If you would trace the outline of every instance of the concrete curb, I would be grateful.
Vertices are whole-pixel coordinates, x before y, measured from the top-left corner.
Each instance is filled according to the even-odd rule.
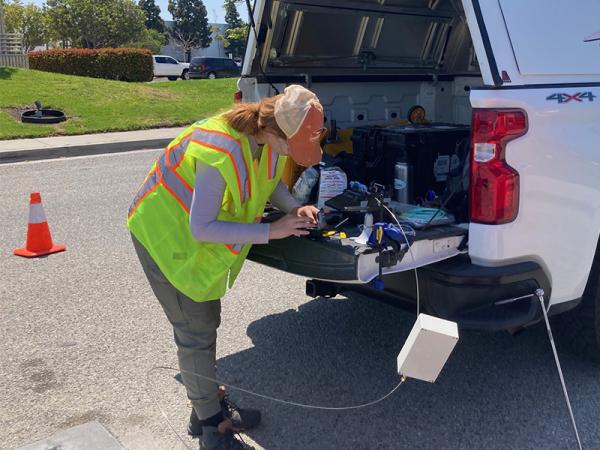
[[[0,165],[9,163],[40,160],[123,152],[148,149],[157,149],[164,148],[186,128],[183,127],[148,129],[123,132],[114,132],[94,134],[37,138],[0,141]]]
[[[45,148],[27,149],[11,151],[0,151],[0,164],[47,159],[51,159],[109,153],[117,153],[137,150],[166,147],[173,138],[161,138],[147,140],[103,143]]]

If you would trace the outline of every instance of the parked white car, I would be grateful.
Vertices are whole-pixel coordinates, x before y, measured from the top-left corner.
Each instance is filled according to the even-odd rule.
[[[182,63],[171,57],[164,55],[153,55],[154,77],[167,77],[169,80],[174,81],[180,78],[187,81],[189,78],[189,63]]]
[[[471,179],[459,220],[450,228],[431,226],[425,231],[417,229],[409,251],[388,262],[349,240],[288,238],[253,247],[252,260],[310,278],[306,291],[315,296],[329,296],[349,290],[415,308],[415,279],[411,269],[419,268],[421,311],[458,322],[462,328],[516,332],[543,319],[536,291],[542,287],[549,315],[561,316],[562,342],[570,340],[574,349],[600,357],[600,50],[600,2],[596,0],[492,0],[388,1],[358,0],[283,2],[257,0],[254,8],[256,28],[267,31],[259,43],[251,32],[236,99],[251,102],[283,91],[287,84],[304,83],[320,97],[327,123],[345,129],[376,125],[406,117],[415,105],[424,107],[431,122],[471,125],[470,156],[455,163]],[[431,176],[440,166],[429,164],[415,182]],[[392,172],[397,159],[386,165]],[[421,204],[417,198],[404,203]],[[417,158],[416,166],[426,164]]]

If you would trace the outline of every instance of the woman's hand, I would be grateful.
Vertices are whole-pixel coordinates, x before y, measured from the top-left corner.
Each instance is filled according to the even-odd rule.
[[[300,217],[306,217],[312,220],[316,225],[318,221],[318,214],[320,210],[314,206],[308,205],[293,209],[292,214],[296,215]]]
[[[270,224],[269,240],[282,239],[291,236],[304,236],[309,234],[308,229],[314,228],[316,225],[310,218],[303,216],[289,214]]]

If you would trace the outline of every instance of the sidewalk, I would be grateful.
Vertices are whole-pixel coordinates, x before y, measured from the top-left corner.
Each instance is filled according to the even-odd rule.
[[[162,128],[156,129],[72,136],[24,139],[0,141],[0,164],[14,162],[65,157],[118,152],[164,147],[185,128]]]
[[[88,450],[124,450],[117,440],[97,421],[93,421],[61,431],[46,439],[21,447],[15,450],[79,450],[83,449]]]

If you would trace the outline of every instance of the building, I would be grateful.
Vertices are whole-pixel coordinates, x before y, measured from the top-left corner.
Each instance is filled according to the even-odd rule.
[[[203,56],[214,57],[229,57],[222,41],[215,38],[219,35],[223,35],[228,24],[209,23],[209,28],[213,30],[212,37],[212,41],[209,47],[205,48],[197,48],[192,51],[191,57]],[[182,49],[178,47],[172,37],[167,45],[161,49],[161,54],[170,56],[180,61],[185,61],[185,55]],[[174,21],[165,21],[166,29],[171,29],[174,25]]]

